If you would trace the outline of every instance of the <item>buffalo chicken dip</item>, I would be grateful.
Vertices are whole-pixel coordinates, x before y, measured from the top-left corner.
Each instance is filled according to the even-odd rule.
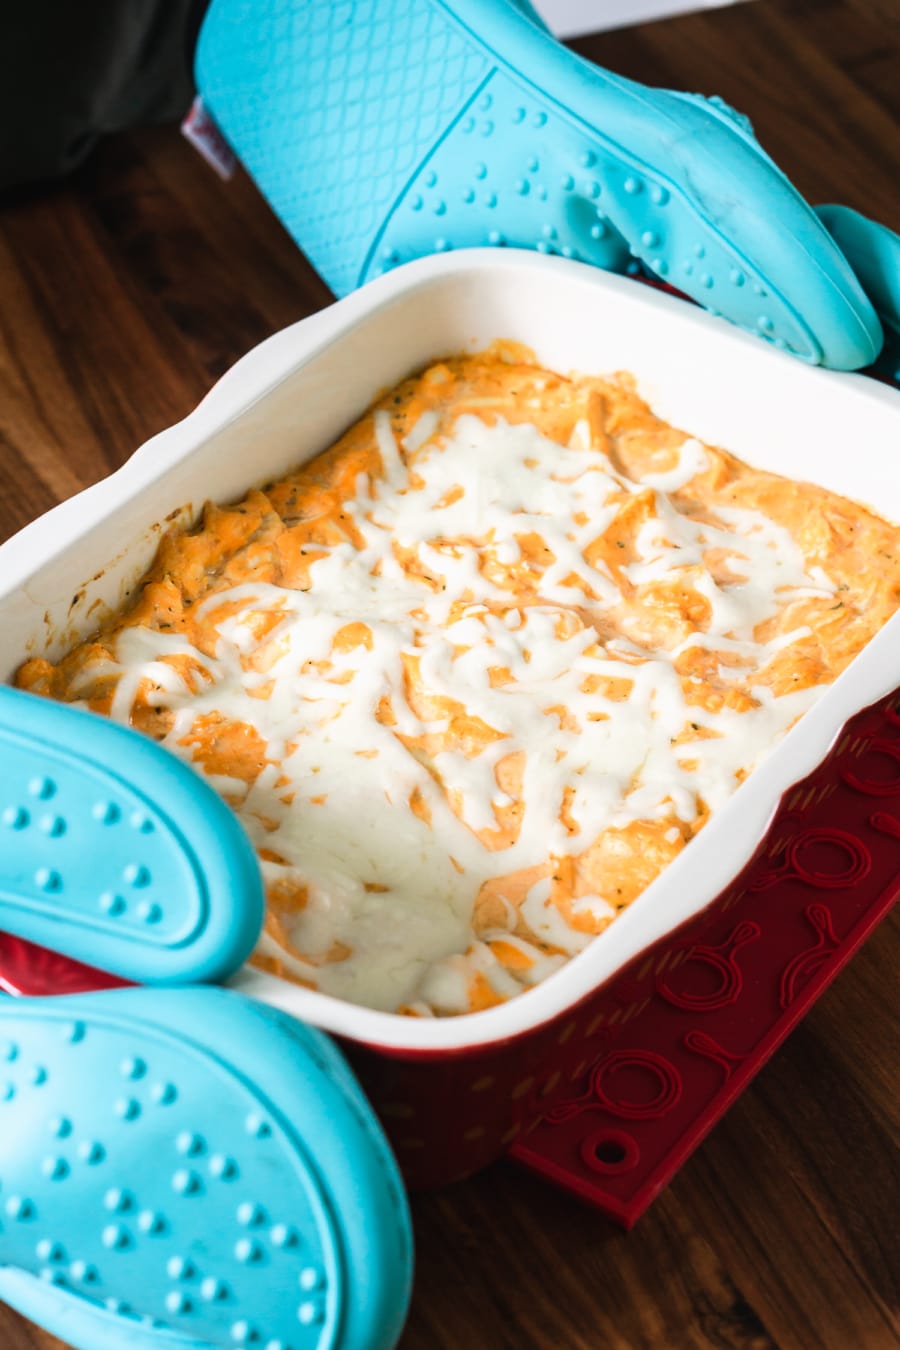
[[[687,844],[900,605],[897,528],[833,493],[763,472],[660,421],[639,397],[629,376],[567,378],[537,367],[522,349],[500,343],[485,354],[438,362],[386,395],[330,449],[232,506],[207,505],[197,525],[168,533],[131,606],[57,663],[30,659],[18,671],[19,686],[129,723],[193,764],[234,808],[256,847],[267,886],[267,920],[253,963],[280,976],[356,1003],[425,1017],[484,1009],[533,987],[599,936]]]

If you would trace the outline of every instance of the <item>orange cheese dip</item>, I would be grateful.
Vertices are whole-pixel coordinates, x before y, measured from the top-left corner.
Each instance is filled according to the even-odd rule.
[[[117,718],[162,742],[205,775],[237,812],[257,848],[268,890],[267,920],[253,963],[283,977],[358,1003],[419,1015],[459,1014],[497,1004],[543,980],[603,931],[650,884],[900,605],[898,530],[862,507],[816,487],[762,472],[661,422],[638,396],[630,376],[567,378],[535,366],[521,349],[501,344],[482,355],[439,362],[384,396],[332,449],[231,507],[207,504],[196,527],[167,534],[132,606],[57,663],[31,659],[18,671],[19,686]]]

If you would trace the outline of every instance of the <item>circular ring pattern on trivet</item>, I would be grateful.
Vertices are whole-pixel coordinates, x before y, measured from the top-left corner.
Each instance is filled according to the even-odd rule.
[[[756,891],[767,889],[782,880],[798,879],[817,888],[832,889],[849,888],[863,879],[871,869],[871,855],[866,845],[853,835],[833,827],[808,828],[796,836],[787,847],[783,864],[759,876],[751,882],[750,889]],[[823,845],[830,846],[844,857],[844,865],[825,870],[821,865],[807,865],[803,860],[803,853]]]
[[[614,1052],[595,1067],[592,1074],[591,1083],[595,1104],[620,1117],[635,1120],[650,1119],[665,1115],[681,1097],[682,1084],[679,1072],[666,1058],[652,1051],[635,1049]],[[612,1094],[611,1078],[626,1069],[638,1069],[646,1072],[656,1080],[656,1094],[646,1100],[631,1100]]]
[[[872,738],[862,758],[871,755],[886,757],[893,762],[893,777],[888,779],[867,777],[858,772],[858,760],[853,768],[842,768],[842,777],[848,786],[867,795],[883,796],[892,795],[900,791],[900,743],[882,738]],[[900,714],[895,714],[887,719],[900,726]]]
[[[710,991],[693,993],[688,990],[673,990],[668,982],[674,972],[668,972],[657,980],[657,992],[674,1006],[691,1011],[712,1011],[726,1006],[736,1001],[743,987],[743,976],[736,958],[737,949],[757,939],[761,931],[759,925],[752,921],[742,921],[722,944],[696,947],[678,969],[678,973],[689,972],[692,966],[702,965],[713,970],[718,978],[718,985]]]

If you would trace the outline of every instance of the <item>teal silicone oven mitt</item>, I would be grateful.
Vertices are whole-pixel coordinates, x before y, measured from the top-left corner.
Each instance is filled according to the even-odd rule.
[[[202,987],[177,990],[126,989],[46,999],[0,999],[0,1298],[80,1350],[391,1350],[399,1336],[409,1301],[412,1265],[410,1220],[397,1167],[371,1110],[338,1051],[327,1037],[276,1011],[224,990]]]
[[[869,365],[883,345],[878,317],[846,258],[822,222],[760,147],[747,120],[717,99],[644,87],[588,63],[557,42],[524,0],[212,0],[201,29],[196,56],[197,82],[205,103],[293,237],[337,294],[344,294],[385,270],[424,254],[477,245],[529,247],[624,272],[636,259],[652,274],[763,339],[810,362],[848,370]]]
[[[875,366],[875,372],[888,381],[900,385],[900,235],[851,209],[840,205],[823,205],[816,208],[817,213],[853,267],[877,314],[883,328],[884,344]]]
[[[0,1297],[80,1350],[199,1350],[243,1346],[269,1350],[392,1350],[405,1317],[411,1281],[411,1232],[400,1176],[375,1117],[335,1045],[287,1015],[218,988],[128,988],[45,999],[0,999]],[[84,712],[0,686],[0,927],[129,979],[158,984],[225,978],[249,955],[261,928],[264,897],[256,858],[237,818],[191,768],[139,734]]]
[[[235,815],[195,771],[149,739],[101,717],[0,685],[0,929],[138,983],[157,984],[222,980],[239,967],[252,950],[262,927],[264,908],[262,880],[254,851]]]

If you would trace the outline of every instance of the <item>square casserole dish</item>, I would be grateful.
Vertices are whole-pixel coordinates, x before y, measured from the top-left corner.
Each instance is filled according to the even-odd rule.
[[[271,337],[235,365],[188,418],[150,440],[115,474],[46,514],[0,548],[0,680],[9,681],[26,655],[59,655],[123,603],[152,560],[161,532],[174,520],[191,521],[208,498],[225,504],[331,445],[379,393],[439,356],[481,349],[500,337],[528,345],[540,363],[561,372],[633,372],[640,392],[663,419],[764,469],[823,485],[900,522],[900,394],[861,378],[809,368],[682,301],[583,265],[530,252],[474,250],[423,259],[384,276],[328,309]],[[850,718],[900,687],[900,614],[896,615],[660,877],[592,944],[538,987],[498,1007],[449,1019],[414,1019],[357,1007],[245,966],[233,987],[337,1035],[362,1079],[412,1184],[435,1184],[473,1172],[501,1154],[568,1095],[622,1026],[642,1013],[662,970],[684,959],[703,915],[759,850],[786,791],[820,765]]]

